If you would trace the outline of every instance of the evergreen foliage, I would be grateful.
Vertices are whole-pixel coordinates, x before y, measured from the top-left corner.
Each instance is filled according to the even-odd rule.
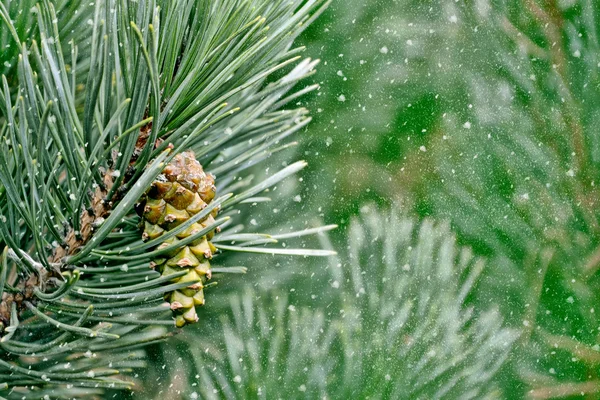
[[[0,288],[0,398],[415,398],[597,398],[600,394],[598,203],[599,143],[596,132],[600,57],[599,6],[591,0],[416,1],[406,0],[336,3],[304,38],[311,55],[327,59],[321,76],[326,89],[303,81],[312,76],[319,61],[304,57],[294,41],[330,5],[328,0],[100,0],[92,2],[57,0],[0,1]],[[165,166],[185,151],[193,151],[204,170],[215,175],[216,197],[201,211],[155,239],[143,237],[136,205],[165,174]],[[153,263],[213,234],[212,281],[204,282],[207,306],[198,310],[199,324],[175,328],[170,293],[190,287],[185,270],[168,276],[152,269]],[[305,134],[310,118],[305,105],[323,112],[301,152],[312,165],[299,181],[288,179],[306,167],[305,161],[291,162],[294,135]],[[344,224],[341,233],[313,218]]]
[[[165,277],[149,268],[152,258],[176,249],[219,227],[222,232],[213,239],[219,250],[275,254],[330,255],[332,251],[256,246],[277,242],[268,235],[240,230],[235,221],[242,203],[268,200],[256,196],[303,168],[304,162],[292,163],[257,182],[247,169],[290,145],[286,139],[310,122],[305,109],[283,109],[287,102],[316,86],[286,96],[287,92],[301,79],[311,74],[316,62],[298,57],[301,49],[291,47],[292,41],[326,4],[322,2],[241,2],[135,2],[97,1],[88,20],[80,20],[77,3],[45,1],[30,8],[0,4],[4,30],[16,44],[19,60],[9,67],[11,82],[3,78],[0,166],[2,224],[0,234],[5,246],[2,268],[2,303],[1,382],[9,398],[48,394],[52,398],[90,396],[102,388],[130,388],[133,384],[122,375],[143,363],[144,353],[136,349],[171,336],[174,323],[162,295],[196,282],[169,283],[181,275]],[[192,219],[155,240],[143,242],[133,206],[176,154],[192,149],[205,168],[218,175],[218,197]],[[163,242],[215,210],[222,212],[213,224],[177,243],[160,247]],[[221,266],[216,259],[214,274],[245,272],[245,268]],[[58,25],[72,25],[73,40],[65,44]],[[276,79],[270,76],[294,63]],[[72,20],[59,21],[57,11],[67,18]]]
[[[249,287],[241,294],[231,294],[229,312],[210,310],[211,329],[224,334],[206,337],[199,346],[185,346],[177,341],[190,342],[192,337],[179,337],[162,346],[163,360],[178,359],[177,363],[165,363],[172,387],[157,386],[148,391],[164,396],[189,398],[194,392],[201,398],[402,398],[426,399],[459,398],[464,399],[499,398],[500,393],[492,381],[498,369],[509,355],[519,332],[502,327],[502,318],[496,310],[480,312],[467,305],[465,301],[485,266],[469,249],[457,246],[447,224],[436,224],[428,219],[420,223],[392,212],[380,213],[366,206],[360,217],[353,220],[348,231],[349,238],[344,257],[332,258],[328,269],[319,277],[309,282],[327,282],[316,290],[318,303],[328,307],[316,307],[299,296],[293,301],[280,290],[262,291]]]

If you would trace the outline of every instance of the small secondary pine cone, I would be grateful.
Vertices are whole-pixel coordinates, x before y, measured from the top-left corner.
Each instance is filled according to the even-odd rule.
[[[153,183],[136,208],[137,212],[143,219],[143,229],[142,240],[148,241],[159,237],[181,225],[200,212],[212,201],[216,193],[213,176],[204,172],[202,167],[192,152],[184,152],[175,156]],[[185,246],[179,247],[160,258],[153,260],[152,264],[164,277],[186,270],[186,274],[171,280],[171,283],[191,282],[189,286],[166,293],[165,300],[169,302],[174,313],[176,326],[181,327],[188,323],[198,322],[198,316],[194,307],[205,303],[203,290],[205,282],[211,278],[210,260],[216,249],[210,241],[214,234],[213,230]],[[218,210],[216,207],[212,212],[175,236],[164,241],[158,248],[166,248],[198,232],[214,223]]]

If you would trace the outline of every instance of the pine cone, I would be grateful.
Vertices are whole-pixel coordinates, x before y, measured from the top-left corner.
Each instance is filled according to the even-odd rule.
[[[205,173],[192,152],[184,152],[175,156],[153,183],[136,209],[143,218],[144,230],[141,238],[145,241],[154,239],[177,227],[205,208],[214,198],[216,191],[213,175]],[[166,293],[165,300],[169,302],[174,313],[176,326],[181,327],[188,323],[197,322],[198,317],[194,306],[205,304],[203,291],[204,283],[211,278],[210,261],[215,248],[210,241],[214,234],[214,230],[185,246],[179,247],[162,258],[153,260],[152,266],[160,271],[163,277],[187,270],[186,274],[170,281],[173,283],[191,282],[189,286]],[[158,248],[168,247],[214,223],[217,209],[175,236],[164,241]]]

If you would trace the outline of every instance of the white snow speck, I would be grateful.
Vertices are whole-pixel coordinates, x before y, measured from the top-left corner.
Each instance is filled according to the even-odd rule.
[[[389,51],[387,47],[386,46],[382,46],[384,47],[380,48],[380,53],[384,54],[388,54],[388,50]]]

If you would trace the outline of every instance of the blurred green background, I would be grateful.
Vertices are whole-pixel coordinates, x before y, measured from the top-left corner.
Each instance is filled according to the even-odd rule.
[[[342,224],[366,202],[373,201],[381,205],[400,200],[410,201],[409,190],[422,178],[424,166],[415,167],[420,161],[419,150],[428,144],[443,114],[450,110],[460,110],[468,107],[468,98],[462,85],[462,77],[455,69],[471,39],[460,34],[461,28],[455,20],[457,2],[389,1],[353,1],[349,2],[333,2],[327,11],[300,38],[299,43],[307,47],[306,56],[322,59],[315,80],[321,84],[321,91],[303,100],[313,111],[314,121],[305,134],[309,137],[303,143],[302,155],[309,160],[311,170],[304,175],[321,191],[309,184],[308,194],[322,193],[325,185],[330,186],[332,214]],[[418,173],[407,174],[407,168]]]
[[[597,126],[600,119],[598,2],[581,0],[461,1],[334,1],[324,15],[304,33],[299,43],[307,46],[306,56],[322,59],[315,79],[322,89],[302,100],[313,112],[314,121],[305,132],[300,152],[311,168],[304,172],[306,208],[321,210],[326,222],[343,225],[333,236],[343,238],[344,228],[365,204],[375,204],[381,209],[392,207],[400,213],[449,221],[460,242],[488,260],[488,265],[468,301],[478,309],[499,308],[510,325],[522,330],[522,339],[500,379],[505,396],[523,397],[527,387],[543,387],[529,396],[537,398],[600,398],[599,325],[595,312],[600,305],[600,287],[598,275],[598,207],[600,200],[596,189],[600,157]]]

